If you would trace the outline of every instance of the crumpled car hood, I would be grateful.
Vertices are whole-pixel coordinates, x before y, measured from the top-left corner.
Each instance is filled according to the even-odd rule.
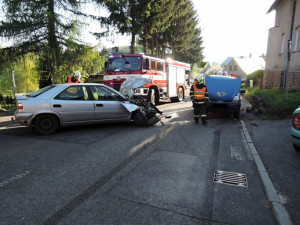
[[[122,102],[123,107],[124,107],[130,112],[132,112],[140,108],[140,107],[134,104],[127,102]]]
[[[134,89],[137,88],[138,88],[150,82],[151,80],[147,78],[136,77],[132,77],[124,81],[121,85],[119,92],[123,95],[128,96],[130,99],[134,94]]]

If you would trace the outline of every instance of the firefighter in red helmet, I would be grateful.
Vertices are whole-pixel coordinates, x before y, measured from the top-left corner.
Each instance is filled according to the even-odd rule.
[[[207,117],[206,112],[207,103],[209,99],[207,89],[205,83],[204,85],[204,80],[203,76],[197,76],[194,81],[193,85],[191,86],[190,93],[190,97],[193,103],[194,113],[194,119],[196,124],[198,124],[199,119],[201,116],[202,123],[204,126],[208,125],[206,118]]]

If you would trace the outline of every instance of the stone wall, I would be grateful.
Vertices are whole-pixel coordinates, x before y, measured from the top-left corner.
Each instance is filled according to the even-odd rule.
[[[265,70],[264,74],[263,87],[265,89],[269,89],[276,88],[278,89],[283,87],[283,83],[284,71],[277,71]],[[288,88],[289,90],[294,89],[300,89],[300,71],[289,71],[289,78],[288,76],[289,82]]]
[[[264,72],[263,89],[282,88],[283,84],[283,71],[277,71],[265,70]]]

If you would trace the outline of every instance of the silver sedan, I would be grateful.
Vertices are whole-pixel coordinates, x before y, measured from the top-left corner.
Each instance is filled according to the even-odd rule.
[[[17,102],[17,109],[14,115],[17,121],[24,125],[33,127],[35,131],[41,134],[51,134],[57,131],[62,126],[100,122],[122,122],[131,120],[132,114],[127,108],[126,106],[137,107],[130,103],[127,98],[115,90],[102,84],[83,83],[81,84],[60,84],[48,86],[24,96],[16,96]]]

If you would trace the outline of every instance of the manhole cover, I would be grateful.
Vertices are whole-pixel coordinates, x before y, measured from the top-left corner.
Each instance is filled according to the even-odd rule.
[[[214,181],[215,183],[219,183],[236,186],[241,187],[248,187],[247,180],[247,178],[245,174],[238,173],[225,171],[216,170],[214,174]]]

